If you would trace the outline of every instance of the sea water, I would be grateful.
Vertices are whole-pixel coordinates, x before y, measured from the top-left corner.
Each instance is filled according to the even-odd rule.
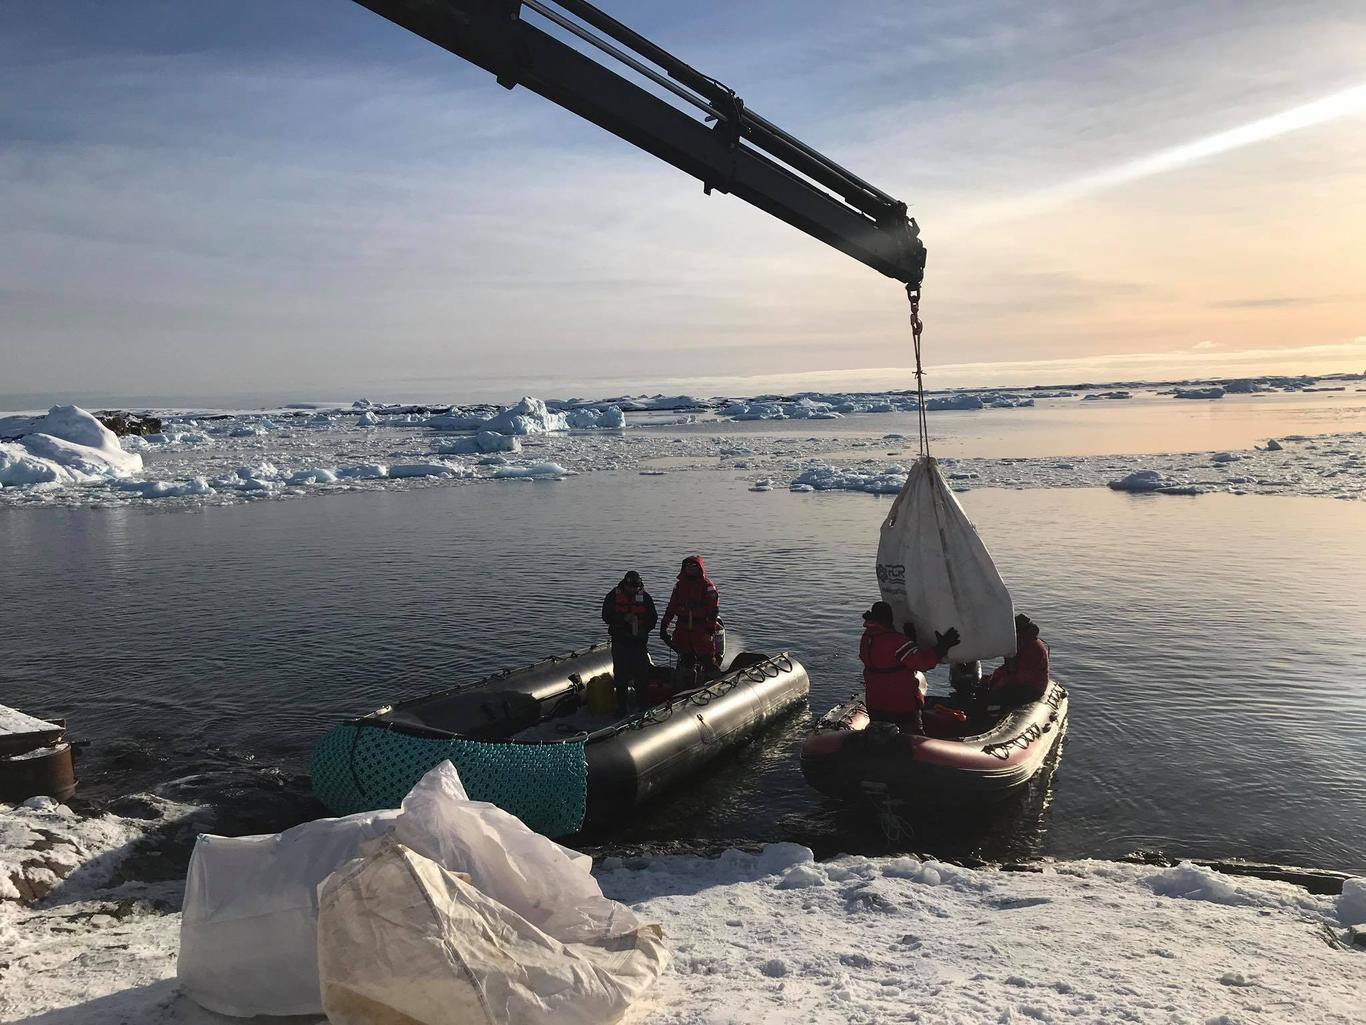
[[[954,856],[1117,856],[1148,850],[1172,856],[1243,857],[1360,870],[1366,867],[1366,795],[1358,782],[1366,749],[1366,691],[1359,669],[1366,651],[1366,503],[1314,497],[1129,495],[1102,488],[976,488],[959,495],[1022,608],[1039,623],[1053,654],[1054,676],[1071,691],[1071,722],[1061,757],[1042,788],[986,818],[910,823],[890,837],[803,785],[796,754],[812,719],[859,688],[859,614],[876,596],[872,564],[887,497],[853,493],[755,492],[744,466],[650,475],[604,469],[556,481],[495,481],[169,510],[154,503],[110,508],[17,508],[0,511],[5,595],[0,701],[70,721],[74,736],[92,741],[81,762],[84,795],[97,799],[174,784],[179,796],[242,803],[244,829],[264,801],[260,777],[297,796],[311,743],[335,720],[603,638],[598,604],[626,569],[637,569],[662,604],[684,555],[705,555],[731,636],[749,650],[793,652],[811,673],[811,705],[723,764],[686,784],[598,843],[619,848],[794,839],[821,850],[927,850]],[[970,429],[943,432],[944,444],[988,429],[993,413],[960,415]],[[1252,428],[1200,411],[1231,444]],[[884,422],[869,417],[829,423],[874,433]],[[1065,409],[1112,430],[1114,414]],[[1035,418],[1032,435],[1046,434],[1043,410],[1001,412]],[[1053,423],[1052,454],[1066,452],[1064,427]],[[1017,431],[1003,431],[999,445],[1019,445]]]

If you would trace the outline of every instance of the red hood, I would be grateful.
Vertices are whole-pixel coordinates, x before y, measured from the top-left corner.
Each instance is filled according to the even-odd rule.
[[[691,555],[682,561],[678,578],[680,580],[685,580],[689,579],[686,575],[687,565],[691,562],[696,563],[699,569],[701,575],[701,579],[710,583],[706,571],[704,561],[700,555]]]

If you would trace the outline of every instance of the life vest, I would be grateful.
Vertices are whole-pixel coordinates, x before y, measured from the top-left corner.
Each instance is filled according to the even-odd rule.
[[[648,610],[646,591],[639,589],[633,594],[619,586],[615,591],[615,606],[617,614],[624,620],[628,617],[635,616],[641,623],[647,618]]]
[[[889,715],[910,715],[920,710],[924,700],[917,671],[931,668],[938,663],[937,651],[922,650],[901,633],[876,623],[867,623],[860,644],[860,658],[864,665],[865,700],[869,711]]]

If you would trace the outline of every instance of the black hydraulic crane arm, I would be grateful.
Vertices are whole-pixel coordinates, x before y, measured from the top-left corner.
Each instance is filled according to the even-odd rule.
[[[923,273],[926,251],[905,206],[748,109],[734,91],[680,61],[584,0],[355,0],[364,7],[494,74],[507,89],[520,84],[703,181],[705,190],[727,191],[918,291]],[[699,111],[702,120],[522,18],[529,10],[560,31],[573,36]]]

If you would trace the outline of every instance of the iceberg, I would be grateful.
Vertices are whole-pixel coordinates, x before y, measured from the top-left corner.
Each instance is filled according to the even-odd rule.
[[[566,413],[552,411],[543,400],[525,396],[521,401],[490,416],[483,416],[456,411],[429,417],[422,423],[428,428],[444,431],[457,431],[474,430],[521,436],[567,430],[569,425]]]
[[[453,410],[448,413],[430,416],[422,422],[425,427],[439,431],[459,431],[478,430],[486,424],[487,417],[476,414],[472,414]]]
[[[456,438],[439,443],[436,448],[438,453],[447,455],[464,454],[479,454],[501,452],[521,452],[521,443],[517,438],[507,436],[491,431],[484,430],[473,436]]]
[[[983,409],[984,403],[980,397],[970,394],[956,394],[950,396],[929,398],[926,402],[926,411],[972,410]]]
[[[625,396],[610,400],[615,405],[625,411],[636,412],[706,409],[712,404],[696,397],[686,395],[670,396],[657,395],[648,397],[633,397]]]
[[[1109,482],[1108,487],[1114,490],[1142,493],[1158,491],[1166,482],[1162,475],[1159,471],[1151,469],[1135,470],[1119,480]]]
[[[601,410],[592,408],[576,409],[565,414],[569,428],[576,429],[623,429],[625,425],[625,417],[621,408],[614,404]]]
[[[81,484],[100,483],[132,477],[144,469],[141,454],[124,450],[117,436],[87,411],[75,405],[52,406],[46,415],[32,418],[8,418],[7,431],[22,432],[15,440],[0,442],[0,486],[26,486],[40,484]]]
[[[508,435],[527,435],[547,433],[569,429],[565,414],[550,411],[543,400],[525,396],[519,403],[504,410],[483,423],[482,429]]]

